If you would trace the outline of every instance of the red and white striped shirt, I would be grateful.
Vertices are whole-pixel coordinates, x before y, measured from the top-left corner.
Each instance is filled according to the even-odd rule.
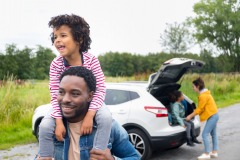
[[[106,93],[105,78],[98,59],[93,55],[89,53],[85,52],[82,56],[83,63],[82,66],[92,71],[94,75],[96,78],[96,91],[93,96],[93,98],[90,104],[89,109],[90,110],[98,110],[103,105]],[[49,86],[51,97],[51,104],[53,108],[53,111],[51,115],[54,118],[62,118],[61,111],[59,105],[57,101],[60,79],[59,79],[62,73],[71,66],[68,66],[64,63],[66,63],[65,59],[61,56],[58,56],[51,62],[49,75],[50,79]]]

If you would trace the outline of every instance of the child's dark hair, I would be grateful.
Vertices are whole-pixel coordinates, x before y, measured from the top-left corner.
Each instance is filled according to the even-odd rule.
[[[65,15],[59,15],[55,17],[52,17],[48,24],[50,26],[48,27],[59,29],[62,25],[66,25],[71,28],[71,32],[75,41],[80,43],[80,53],[87,52],[90,47],[91,42],[90,33],[90,27],[88,23],[81,17],[73,14],[71,15],[63,14]],[[55,34],[51,33],[51,38],[53,44],[54,42],[54,35]]]
[[[90,91],[91,91],[95,92],[96,90],[96,79],[91,70],[89,70],[86,68],[81,66],[77,66],[75,67],[71,67],[63,72],[60,77],[60,83],[63,78],[64,77],[69,75],[72,76],[77,76],[83,78],[85,81],[89,90]]]
[[[198,86],[200,91],[201,90],[205,88],[205,86],[204,82],[200,76],[199,78],[198,78],[192,82],[197,88]]]
[[[181,98],[182,92],[181,91],[175,90],[173,92],[169,94],[169,100],[172,102],[176,102],[177,101],[180,96]]]

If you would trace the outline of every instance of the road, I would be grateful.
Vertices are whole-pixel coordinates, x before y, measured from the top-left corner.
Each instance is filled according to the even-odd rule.
[[[236,104],[219,110],[220,117],[218,125],[219,149],[219,157],[214,160],[240,160],[240,126],[239,128],[240,120],[240,104]],[[155,152],[149,160],[195,160],[199,155],[203,153],[204,148],[202,144],[198,145],[194,147],[190,147],[185,144],[179,148],[160,152]],[[0,150],[0,160],[33,160],[38,150],[38,144],[34,143],[34,144],[23,145],[21,146],[17,146],[9,150]],[[201,135],[197,138],[202,141]]]

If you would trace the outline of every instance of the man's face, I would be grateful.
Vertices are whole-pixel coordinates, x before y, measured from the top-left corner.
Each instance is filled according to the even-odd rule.
[[[89,106],[88,105],[92,98],[93,92],[89,92],[87,85],[84,79],[76,76],[65,76],[61,81],[59,87],[59,91],[57,99],[59,104],[62,111],[63,117],[64,117],[70,122],[74,123],[80,121],[84,118]]]

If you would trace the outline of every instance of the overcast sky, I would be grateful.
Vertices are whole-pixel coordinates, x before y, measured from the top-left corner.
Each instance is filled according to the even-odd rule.
[[[66,0],[1,0],[0,9],[0,51],[4,51],[6,44],[16,44],[18,48],[22,48],[25,46],[36,48],[36,45],[52,48],[57,55],[57,52],[51,44],[50,37],[51,30],[48,26],[48,23],[51,17],[61,14],[71,14],[73,13],[81,16],[88,22],[90,26],[92,42],[90,52],[95,55],[103,54],[109,51],[127,52],[141,54],[154,53],[162,51],[159,41],[160,39],[160,35],[166,27],[166,23],[183,22],[188,16],[194,16],[193,9],[193,4],[200,0]]]

